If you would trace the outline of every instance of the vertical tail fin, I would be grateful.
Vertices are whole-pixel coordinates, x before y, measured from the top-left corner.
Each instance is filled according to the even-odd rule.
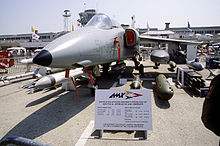
[[[187,27],[189,31],[192,31],[189,21],[188,22],[188,26]]]
[[[147,23],[147,31],[150,31],[150,28],[148,22]]]

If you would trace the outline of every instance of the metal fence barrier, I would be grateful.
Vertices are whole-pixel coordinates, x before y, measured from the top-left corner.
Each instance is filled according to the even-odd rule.
[[[15,57],[14,58],[14,65],[11,67],[4,69],[0,69],[0,77],[8,76],[12,75],[21,74],[28,72],[29,72],[36,69],[37,67],[38,69],[38,65],[34,64],[23,64],[19,62],[23,59],[27,59],[29,57],[25,56],[17,56]],[[6,59],[8,58],[4,58],[2,59]]]

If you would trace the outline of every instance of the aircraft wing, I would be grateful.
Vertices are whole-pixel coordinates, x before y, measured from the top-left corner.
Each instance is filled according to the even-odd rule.
[[[198,44],[196,45],[203,43],[201,42],[192,41],[186,40],[179,40],[175,39],[163,38],[148,36],[145,36],[141,35],[140,37],[139,35],[140,43],[141,44],[145,44],[151,42],[156,42],[167,43],[171,43],[186,44]]]

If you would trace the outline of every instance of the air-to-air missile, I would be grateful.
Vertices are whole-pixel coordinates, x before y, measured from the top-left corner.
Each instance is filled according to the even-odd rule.
[[[192,62],[187,64],[188,67],[197,71],[200,71],[204,69],[204,66],[199,62]]]
[[[0,81],[4,81],[3,82],[16,79],[30,76],[34,76],[35,74],[34,70],[33,72],[29,72],[24,74],[17,75],[5,77],[0,78]]]
[[[65,81],[66,77],[65,79],[65,71],[61,72],[49,75],[43,77],[35,83],[34,88],[37,89],[41,89],[53,87],[61,84]],[[81,69],[83,68],[76,68],[78,69],[70,70],[69,76],[72,77],[76,78],[82,75],[85,72]]]
[[[174,70],[176,67],[176,63],[173,61],[169,61],[170,70],[173,71],[174,71]]]
[[[27,59],[22,59],[20,62],[20,63],[25,64],[33,64],[33,58],[29,58]]]
[[[156,86],[155,84],[156,93],[158,94],[159,98],[164,99],[162,100],[167,100],[171,99],[174,93],[174,92],[171,86],[167,80],[168,79],[164,76],[166,75],[160,74],[156,77]]]
[[[2,83],[6,83],[12,80],[13,80],[26,77],[33,76],[33,78],[37,78],[35,77],[39,78],[43,76],[45,76],[49,74],[60,72],[64,70],[65,69],[59,68],[55,68],[43,67],[41,66],[35,70],[33,70],[29,72],[22,74],[14,75],[12,76],[0,77],[0,82]]]
[[[140,89],[141,85],[141,82],[140,75],[136,75],[134,78],[134,79],[131,84],[130,87],[131,85],[131,89]]]

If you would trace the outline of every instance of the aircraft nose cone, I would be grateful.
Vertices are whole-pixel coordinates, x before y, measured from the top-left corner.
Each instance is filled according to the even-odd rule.
[[[45,66],[49,66],[51,64],[52,60],[52,56],[50,52],[46,50],[43,50],[35,56],[33,60],[34,63],[40,65]]]

